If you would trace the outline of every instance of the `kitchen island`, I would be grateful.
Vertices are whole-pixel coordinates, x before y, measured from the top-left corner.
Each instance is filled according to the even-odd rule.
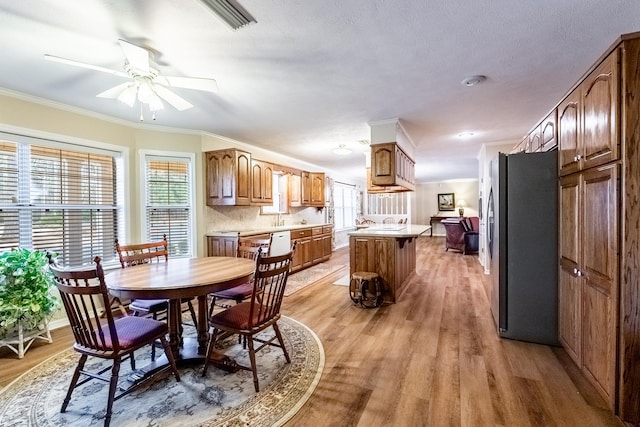
[[[395,303],[403,291],[410,275],[415,271],[416,263],[416,241],[417,237],[430,230],[431,226],[410,224],[403,225],[395,224],[379,225],[359,229],[349,234],[350,266],[350,275],[357,271],[376,272],[380,277],[383,289],[383,296],[385,301]]]

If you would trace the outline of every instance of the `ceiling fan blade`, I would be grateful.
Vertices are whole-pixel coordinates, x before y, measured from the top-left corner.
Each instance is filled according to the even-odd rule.
[[[79,67],[89,69],[111,74],[126,78],[130,77],[127,73],[99,66],[84,63],[72,60],[51,55],[45,54],[44,56],[46,60],[57,62],[65,64]]]
[[[169,86],[176,87],[198,90],[211,92],[216,93],[218,90],[217,82],[214,79],[206,78],[186,77],[164,76],[162,77],[167,81]]]
[[[165,87],[160,85],[154,85],[154,89],[157,95],[163,99],[168,103],[178,110],[183,111],[193,107],[194,106],[183,98],[174,93]]]
[[[131,82],[126,82],[106,90],[102,92],[95,96],[97,97],[113,99],[116,99],[125,89],[134,84]]]
[[[130,43],[124,40],[118,39],[119,43],[125,55],[130,66],[146,74],[150,73],[149,52],[143,48]]]

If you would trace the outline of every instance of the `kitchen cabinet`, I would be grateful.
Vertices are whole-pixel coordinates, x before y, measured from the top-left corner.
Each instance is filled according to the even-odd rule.
[[[297,174],[289,174],[288,177],[289,202],[289,207],[298,207],[302,206],[301,180],[301,175]]]
[[[251,159],[251,178],[252,176],[251,195],[250,202],[254,205],[269,205],[273,204],[273,165],[267,162],[255,159]]]
[[[231,205],[246,206],[250,205],[251,187],[251,157],[250,153],[244,151],[232,149],[205,152],[206,203],[208,206],[227,205]]]
[[[524,152],[529,153],[547,151],[551,150],[557,146],[556,124],[556,108],[551,113],[526,135],[511,151],[512,154]]]
[[[333,248],[333,227],[334,226],[330,225],[323,226],[322,247],[322,261],[328,260],[331,256]]]
[[[292,244],[296,241],[296,249],[294,254],[294,258],[292,262],[291,271],[294,272],[310,266],[313,264],[312,244],[312,228],[305,228],[303,229],[291,230],[291,236]]]
[[[300,179],[301,187],[301,206],[316,207],[324,207],[325,203],[325,173],[302,171]]]
[[[332,240],[333,226],[328,225],[307,228],[291,230],[291,240],[296,242],[296,250],[291,270],[293,272],[303,269],[327,260],[330,258],[332,250]]]
[[[415,190],[415,162],[394,142],[390,142],[371,145],[371,183],[373,186],[394,187],[396,191],[411,191]]]
[[[640,363],[640,287],[637,282],[640,275],[640,226],[640,106],[637,101],[640,97],[640,33],[622,36],[585,75],[557,105],[556,133],[559,159],[560,190],[559,289],[559,341],[584,375],[620,418],[631,425],[640,424]],[[543,132],[543,146],[546,139]]]
[[[528,135],[526,139],[525,148],[525,152],[530,153],[538,151],[541,144],[541,128],[538,124]]]
[[[234,257],[237,255],[238,235],[232,236],[207,236],[207,252],[208,256],[229,256]]]
[[[325,207],[325,174],[317,172],[310,172],[311,191],[310,206],[317,207]]]
[[[302,206],[309,206],[311,202],[311,176],[310,172],[306,171],[301,171],[301,202]]]
[[[541,138],[540,145],[537,151],[549,151],[557,146],[556,123],[556,109],[554,109],[543,121],[540,125],[540,134]]]
[[[561,175],[565,175],[607,163],[619,159],[619,146],[618,125],[620,90],[618,61],[620,53],[615,49],[605,60],[594,69],[558,107],[559,162]]]
[[[614,163],[590,169],[584,172],[563,177],[560,184],[561,217],[560,234],[559,317],[559,339],[569,354],[598,391],[613,407],[615,396],[615,383],[618,279],[618,222],[617,218],[618,200],[618,165]]]

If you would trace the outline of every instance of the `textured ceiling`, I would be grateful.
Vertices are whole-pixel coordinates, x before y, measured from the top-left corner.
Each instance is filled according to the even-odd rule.
[[[640,30],[640,1],[553,0],[525,1],[501,0],[460,0],[438,1],[410,0],[239,0],[258,22],[233,32],[195,0],[20,0],[0,0],[0,87],[135,122],[140,112],[114,100],[95,98],[97,94],[124,81],[121,77],[43,60],[45,53],[122,71],[123,55],[117,40],[121,38],[153,50],[162,74],[216,78],[220,89],[217,94],[181,89],[174,90],[196,107],[181,113],[168,106],[158,113],[154,125],[207,131],[285,154],[358,179],[364,179],[364,147],[357,141],[371,138],[368,123],[398,117],[415,145],[416,180],[424,182],[477,177],[477,157],[481,143],[518,141],[621,34]],[[461,85],[462,79],[475,74],[487,75],[487,81],[471,88]],[[350,156],[337,157],[330,150],[342,143],[355,150]],[[473,139],[461,140],[455,136],[464,131],[476,132]]]

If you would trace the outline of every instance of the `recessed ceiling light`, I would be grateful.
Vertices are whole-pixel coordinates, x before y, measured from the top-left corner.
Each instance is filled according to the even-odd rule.
[[[462,132],[457,135],[457,137],[463,139],[467,139],[472,137],[476,134],[473,132]]]
[[[480,75],[476,75],[465,78],[461,83],[461,84],[466,85],[464,86],[470,87],[478,84],[486,80],[486,76]]]
[[[333,149],[332,152],[337,155],[347,155],[351,153],[353,151],[352,150],[346,147],[345,144],[340,144],[338,147]]]

